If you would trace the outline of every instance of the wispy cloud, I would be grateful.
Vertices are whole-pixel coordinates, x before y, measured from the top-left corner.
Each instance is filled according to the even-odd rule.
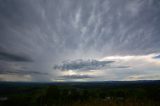
[[[61,75],[68,70],[76,71],[77,75],[79,75],[87,71],[94,70],[104,75],[103,80],[116,78],[120,80],[128,76],[129,71],[141,72],[144,74],[150,70],[154,73],[158,74],[158,70],[160,69],[158,61],[159,56],[152,58],[146,54],[160,53],[160,28],[159,24],[160,20],[160,4],[158,0],[88,0],[17,0],[0,0],[0,69],[4,69],[3,72],[11,69],[16,72],[16,70],[22,70],[18,67],[25,67],[24,71],[28,74],[31,70],[46,73],[51,73],[47,80]],[[47,79],[45,78],[33,76],[32,80]],[[65,60],[74,60],[60,64],[58,64]],[[15,78],[9,76],[8,79]],[[16,64],[17,66],[12,65],[12,63]],[[98,80],[98,78],[94,78],[92,79]],[[81,62],[76,59],[81,59]],[[96,59],[94,60],[87,60],[89,59]]]

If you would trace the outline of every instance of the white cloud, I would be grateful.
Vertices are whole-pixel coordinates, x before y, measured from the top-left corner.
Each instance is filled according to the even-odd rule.
[[[160,60],[153,58],[159,54],[149,54],[147,55],[132,55],[128,56],[130,55],[126,56],[111,56],[105,57],[101,59],[99,59],[104,61],[106,60],[110,60],[117,61],[122,64],[127,64],[128,66],[135,67],[144,67],[155,66],[160,67],[160,61],[158,61]]]
[[[105,78],[105,74],[109,74],[114,77],[112,78],[113,77],[109,77],[114,80],[114,79],[125,80],[123,79],[128,80],[139,80],[156,79],[160,79],[160,60],[158,59],[153,58],[159,54],[149,54],[147,55],[138,55],[122,56],[108,56],[101,59],[99,60],[104,60],[102,61],[109,60],[115,61],[116,65],[124,66],[123,65],[129,66],[129,68],[127,69],[111,69],[105,70],[107,71],[103,73]]]
[[[159,80],[160,78],[160,74],[154,74],[150,75],[133,75],[126,77],[128,78],[122,79],[125,80],[147,80],[145,79],[150,80]]]

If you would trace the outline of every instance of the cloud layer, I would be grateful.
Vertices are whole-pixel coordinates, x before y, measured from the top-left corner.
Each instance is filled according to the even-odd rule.
[[[22,62],[31,62],[32,60],[28,57],[18,55],[4,52],[0,52],[0,60],[3,61],[1,60],[6,61],[16,61],[19,62],[17,61]]]
[[[65,76],[60,76],[60,79],[66,80],[73,79],[71,80],[76,79],[85,79],[96,78],[94,76],[86,75],[63,75]]]
[[[108,65],[109,64],[113,63],[115,61],[105,61],[91,60],[85,60],[87,61],[83,60],[74,60],[76,61],[71,61],[63,62],[63,64],[61,65],[56,65],[55,64],[54,69],[58,69],[64,71],[72,70],[83,71],[97,70],[102,68]]]
[[[89,75],[87,74],[105,75],[102,77],[90,78],[93,80],[121,80],[129,78],[129,76],[140,73],[147,76],[146,79],[150,77],[145,73],[151,72],[155,74],[160,74],[157,70],[160,69],[159,66],[154,66],[160,60],[156,59],[160,57],[152,58],[157,61],[149,64],[145,61],[142,61],[142,57],[136,64],[134,58],[131,59],[125,56],[137,57],[153,54],[160,54],[160,47],[159,49],[160,42],[160,1],[156,0],[88,0],[23,0],[0,0],[0,74],[0,79],[9,80],[14,79],[19,80],[14,76],[7,75],[12,71],[20,74],[22,69],[25,72],[24,79],[31,81],[42,81],[44,80],[51,81],[64,74],[61,70],[100,70],[95,73],[75,73],[78,75],[82,74]],[[42,73],[49,73],[49,76],[44,76],[31,75],[35,72]],[[144,67],[137,67],[141,64],[148,65],[145,67],[150,67],[150,71]],[[67,63],[62,63],[63,61],[67,61],[69,60],[74,60]],[[81,59],[81,63],[76,60]],[[115,62],[107,63],[110,61],[117,61]],[[124,58],[130,59],[126,61]],[[93,60],[93,62],[87,60]],[[23,80],[23,77],[19,78]],[[106,68],[111,67],[113,68]]]

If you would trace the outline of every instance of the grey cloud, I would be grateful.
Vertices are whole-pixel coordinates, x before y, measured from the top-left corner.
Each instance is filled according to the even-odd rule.
[[[63,75],[65,76],[60,76],[59,79],[67,79],[65,80],[70,79],[90,79],[95,78],[95,76],[87,75]]]
[[[134,80],[143,80],[147,79],[152,80],[159,80],[160,76],[160,74],[146,75],[142,75],[144,74],[140,75],[133,75],[128,77],[127,79]]]
[[[58,60],[61,59],[60,57],[66,58],[71,53],[75,53],[73,57],[79,54],[89,56],[97,56],[97,53],[99,56],[112,55],[141,54],[145,54],[160,51],[158,46],[160,38],[159,36],[159,25],[160,19],[159,10],[159,2],[155,0],[152,1],[148,0],[145,1],[141,0],[128,1],[126,0],[115,1],[107,0],[101,1],[95,0],[91,1],[79,0],[74,1],[74,0],[63,1],[50,0],[44,1],[46,0],[26,0],[28,1],[23,0],[19,1],[20,0],[9,1],[1,0],[0,11],[0,24],[0,41],[1,41],[0,45],[15,52],[24,52],[30,55],[37,60],[49,60],[53,61],[54,59]],[[54,56],[51,58],[49,57]],[[61,61],[65,59],[60,60]]]
[[[20,75],[28,75],[26,74],[31,75],[48,75],[48,73],[39,72],[37,71],[33,71],[25,70],[27,71],[23,70],[11,70],[13,71],[6,70],[2,70],[1,69],[0,74],[4,74],[13,75],[11,74]]]
[[[1,53],[0,59],[10,62],[12,61],[19,62],[34,61],[30,66],[29,70],[42,70],[48,73],[54,73],[54,77],[60,73],[53,69],[53,64],[56,64],[68,59],[72,60],[81,59],[85,60],[95,58],[102,58],[106,56],[123,55],[141,55],[153,53],[160,53],[160,47],[159,49],[160,41],[160,1],[156,0],[88,0],[23,0],[0,0],[0,47],[5,49],[1,50],[0,49]],[[101,68],[101,66],[83,66],[82,64],[78,66],[74,64],[74,65],[67,68],[62,65],[60,66],[62,70],[71,69],[79,70],[79,68],[82,70],[88,69],[89,70],[94,69]],[[27,67],[25,71],[27,71]]]
[[[130,66],[122,66],[118,65],[120,66],[111,66],[110,68],[123,69],[128,69],[132,67]]]
[[[24,62],[31,62],[32,61],[29,57],[17,55],[15,54],[4,52],[0,52],[0,60],[7,61],[11,61]]]
[[[108,65],[109,64],[113,63],[115,61],[105,61],[91,60],[75,60],[73,61],[69,61],[65,62],[64,61],[62,65],[56,65],[55,64],[54,69],[58,69],[63,71],[72,70],[78,70],[83,71],[94,70],[102,68]]]
[[[160,55],[158,55],[152,58],[159,59],[160,57]]]

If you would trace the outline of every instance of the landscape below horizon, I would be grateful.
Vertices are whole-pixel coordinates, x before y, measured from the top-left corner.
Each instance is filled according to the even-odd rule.
[[[145,80],[160,80],[160,29],[160,1],[158,0],[103,0],[28,0],[0,0],[0,81],[10,81],[17,82],[15,81],[38,82],[55,82],[76,81],[80,82],[95,81],[122,81]]]
[[[12,106],[10,105],[19,106],[72,106],[159,106],[160,104],[159,98],[160,96],[160,80],[150,80],[145,81],[119,81],[89,82],[65,82],[45,83],[13,82],[1,82],[0,85],[0,106]]]

